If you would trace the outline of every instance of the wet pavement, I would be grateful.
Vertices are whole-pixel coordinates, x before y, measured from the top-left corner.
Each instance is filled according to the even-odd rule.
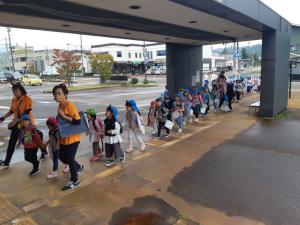
[[[31,179],[26,176],[27,164],[22,162],[7,170],[0,171],[0,190],[4,203],[0,207],[11,213],[9,218],[0,223],[9,224],[12,218],[27,218],[28,224],[55,225],[73,224],[82,225],[219,225],[300,225],[300,174],[299,139],[300,123],[298,119],[300,112],[300,105],[297,99],[291,103],[287,118],[281,121],[265,120],[247,116],[247,105],[256,101],[258,96],[254,95],[243,100],[241,104],[234,106],[234,112],[226,114],[210,114],[206,119],[188,126],[181,135],[173,133],[169,139],[155,140],[148,140],[146,152],[129,153],[125,164],[119,164],[110,169],[106,169],[101,162],[91,163],[88,160],[89,151],[83,148],[87,145],[82,145],[78,160],[86,165],[86,169],[80,175],[81,187],[71,192],[61,192],[60,188],[68,179],[68,175],[60,175],[57,179],[49,181],[44,178],[50,166],[49,160],[42,163],[42,174]]]

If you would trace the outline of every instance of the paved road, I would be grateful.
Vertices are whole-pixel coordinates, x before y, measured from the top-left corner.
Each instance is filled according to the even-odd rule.
[[[77,106],[80,111],[91,107],[96,109],[100,117],[103,117],[106,107],[110,104],[117,106],[120,110],[124,110],[125,108],[124,104],[125,100],[133,98],[141,108],[141,112],[146,115],[147,108],[151,100],[155,99],[162,91],[163,85],[158,87],[140,88],[114,88],[94,90],[75,92],[70,92],[69,99]],[[53,99],[52,94],[46,93],[41,93],[45,90],[51,90],[55,83],[49,83],[42,86],[26,87],[28,94],[32,97],[33,103],[33,111],[37,124],[38,128],[47,134],[45,122],[49,116],[55,116],[57,113],[57,104]],[[9,84],[0,84],[0,115],[6,112],[9,108],[12,95]],[[3,139],[9,135],[9,131],[7,128],[7,124],[9,120],[8,120],[0,125],[0,142],[8,143]],[[19,152],[13,156],[13,162],[21,161],[23,157],[21,151],[17,151]],[[7,145],[3,145],[0,149],[0,157],[3,157],[4,151]]]

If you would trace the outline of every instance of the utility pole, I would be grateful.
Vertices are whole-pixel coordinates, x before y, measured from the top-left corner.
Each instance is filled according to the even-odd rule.
[[[81,59],[82,67],[81,68],[82,72],[82,76],[84,76],[84,71],[83,56],[83,51],[82,40],[82,36],[80,33],[80,37],[81,51]]]
[[[12,66],[13,72],[15,72],[14,59],[13,55],[13,51],[11,43],[11,38],[10,34],[11,30],[8,26],[7,30],[9,42],[9,45],[11,57]]]
[[[5,38],[5,42],[6,50],[6,67],[9,68],[10,67],[9,52],[7,40],[6,36]]]
[[[145,78],[143,79],[147,80],[147,73],[146,68],[148,67],[146,67],[149,56],[147,52],[146,45],[145,44],[145,40],[143,43],[143,49],[144,63],[144,68]],[[154,76],[155,78],[155,75]]]
[[[239,42],[237,42],[237,53],[240,53],[236,55],[239,57],[237,57],[238,69],[238,73],[237,78],[240,78],[241,68],[241,60],[242,62],[241,57],[239,46]]]
[[[28,56],[27,47],[27,43],[25,43],[25,50],[26,64],[26,74],[28,71]]]

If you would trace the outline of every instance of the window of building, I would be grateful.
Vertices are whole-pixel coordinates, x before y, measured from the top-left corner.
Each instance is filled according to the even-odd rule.
[[[154,52],[150,51],[150,59],[153,59],[153,53]]]
[[[118,58],[122,57],[122,52],[121,51],[117,51],[117,56]]]
[[[20,57],[20,62],[26,62],[26,57]]]
[[[142,53],[139,53],[139,58],[142,58]]]
[[[128,53],[128,58],[131,58],[131,53]]]
[[[295,45],[291,45],[291,51],[297,51],[297,46]]]
[[[157,56],[166,56],[166,50],[158,50],[157,52]]]
[[[138,58],[138,54],[136,52],[135,54],[135,58]]]

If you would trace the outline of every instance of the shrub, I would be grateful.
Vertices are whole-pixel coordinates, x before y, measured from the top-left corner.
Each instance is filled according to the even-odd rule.
[[[139,82],[138,78],[132,78],[131,83],[132,84],[137,84]]]
[[[149,80],[148,79],[144,79],[143,84],[146,84],[144,85],[149,84]]]

